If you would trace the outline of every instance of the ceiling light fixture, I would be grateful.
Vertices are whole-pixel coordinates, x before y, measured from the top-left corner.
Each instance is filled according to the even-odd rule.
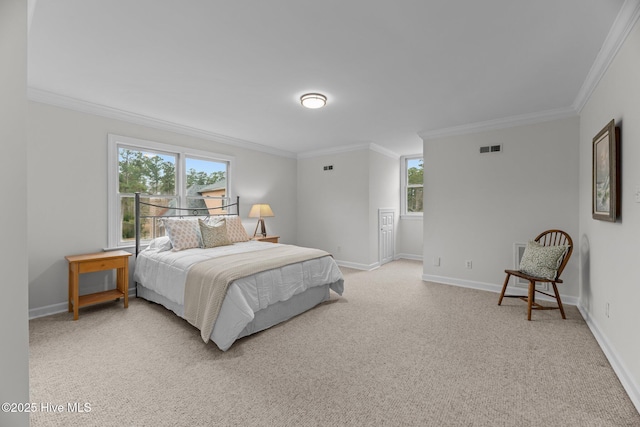
[[[307,108],[314,109],[320,108],[326,105],[327,98],[323,95],[318,93],[309,93],[301,96],[300,99],[302,105]]]

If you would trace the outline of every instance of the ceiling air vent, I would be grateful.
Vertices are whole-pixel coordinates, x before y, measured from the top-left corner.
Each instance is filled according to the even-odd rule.
[[[480,154],[493,153],[503,152],[502,151],[502,146],[500,143],[499,145],[481,146],[480,149]]]

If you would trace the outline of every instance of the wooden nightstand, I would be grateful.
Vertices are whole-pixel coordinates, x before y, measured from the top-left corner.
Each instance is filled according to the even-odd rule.
[[[74,313],[73,320],[77,320],[79,315],[79,308],[92,304],[124,298],[124,308],[128,308],[128,270],[129,258],[132,254],[126,251],[120,250],[70,256],[65,257],[69,264],[68,283],[69,300],[68,311]],[[111,290],[85,295],[79,295],[79,274],[107,270],[116,269],[116,288]]]
[[[252,239],[253,240],[265,242],[276,243],[278,243],[279,237],[274,235],[270,236],[269,235],[267,236],[257,236]]]

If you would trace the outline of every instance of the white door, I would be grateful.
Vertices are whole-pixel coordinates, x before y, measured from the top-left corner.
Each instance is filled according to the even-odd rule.
[[[394,211],[389,209],[379,209],[379,264],[382,265],[393,260],[395,255],[394,220]]]

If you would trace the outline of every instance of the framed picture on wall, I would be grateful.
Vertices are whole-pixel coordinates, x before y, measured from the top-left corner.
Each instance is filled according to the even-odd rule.
[[[592,215],[593,219],[615,222],[619,216],[620,210],[620,173],[619,169],[620,161],[619,157],[620,137],[619,127],[615,127],[615,120],[611,120],[593,139],[592,206]]]

